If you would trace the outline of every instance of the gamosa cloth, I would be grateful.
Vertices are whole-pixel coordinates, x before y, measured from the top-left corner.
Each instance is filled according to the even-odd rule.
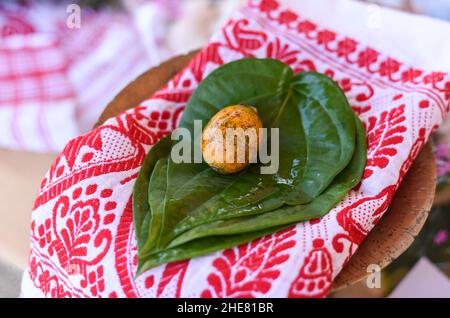
[[[449,106],[450,82],[447,74],[440,72],[427,72],[405,64],[361,43],[311,21],[271,0],[251,2],[234,16],[193,59],[187,68],[177,75],[154,96],[89,133],[71,141],[53,164],[42,182],[32,216],[30,261],[23,278],[22,296],[73,297],[323,297],[329,292],[333,281],[367,234],[383,215],[403,177],[431,134],[445,118]],[[146,154],[152,145],[176,127],[186,103],[200,81],[209,73],[220,65],[243,57],[276,58],[288,64],[297,72],[312,70],[327,74],[341,86],[355,111],[364,122],[368,143],[367,163],[362,182],[354,189],[325,217],[302,223],[283,231],[234,248],[193,259],[159,266],[135,278],[137,254],[132,218],[131,195],[135,179]]]
[[[158,50],[147,51],[146,44],[155,42],[155,33],[148,30],[143,37],[137,26],[142,20],[125,13],[112,11],[96,11],[83,9],[81,13],[83,27],[71,29],[66,26],[68,0],[52,3],[33,1],[9,2],[1,1],[0,6],[0,147],[40,152],[60,152],[68,141],[81,133],[89,131],[104,107],[126,84],[159,60]],[[152,11],[147,7],[141,11]]]

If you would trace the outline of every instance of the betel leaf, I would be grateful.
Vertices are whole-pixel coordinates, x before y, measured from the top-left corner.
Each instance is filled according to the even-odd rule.
[[[288,226],[279,226],[281,227],[269,228],[264,230],[253,232],[229,236],[215,236],[196,240],[184,245],[175,247],[170,249],[166,249],[153,254],[143,254],[139,253],[138,258],[137,276],[147,270],[162,264],[191,258],[201,256],[245,243],[256,239],[268,234],[271,234],[280,231]]]
[[[256,107],[265,128],[280,128],[279,168],[276,174],[260,174],[260,164],[254,164],[242,172],[231,175],[220,175],[204,163],[182,163],[175,163],[170,156],[171,142],[166,138],[154,146],[149,152],[136,182],[133,197],[133,215],[138,243],[139,267],[140,272],[164,262],[193,257],[242,243],[300,221],[319,217],[327,213],[360,179],[365,160],[365,143],[361,146],[361,127],[358,120],[355,127],[354,114],[338,85],[325,75],[312,72],[294,74],[287,65],[272,59],[243,59],[225,65],[214,71],[203,80],[190,99],[179,125],[190,130],[192,145],[199,147],[199,139],[194,139],[194,120],[202,120],[204,126],[222,107],[235,104],[247,104]],[[354,157],[356,127],[358,127],[358,146]]]
[[[139,273],[163,263],[175,261],[202,255],[241,244],[255,239],[261,236],[275,232],[290,225],[303,221],[321,217],[325,215],[354,187],[359,183],[365,167],[366,159],[366,136],[361,122],[355,115],[356,129],[356,145],[353,157],[349,164],[333,181],[330,187],[308,204],[292,206],[287,205],[273,211],[255,216],[236,218],[229,220],[218,221],[197,227],[183,234],[172,241],[169,248],[154,254],[140,255],[139,262]]]
[[[287,204],[303,204],[309,202],[327,188],[336,175],[348,164],[353,152],[355,137],[355,129],[352,118],[352,111],[342,90],[327,76],[312,72],[293,75],[292,70],[284,63],[271,59],[243,59],[225,65],[212,72],[207,78],[202,81],[190,99],[179,125],[193,132],[194,120],[202,120],[205,125],[212,116],[225,106],[236,104],[248,104],[256,107],[265,128],[279,128],[279,169],[277,173],[269,175],[261,174],[259,167],[253,166],[242,174],[225,177],[214,172],[206,164],[176,163],[169,157],[167,175],[167,189],[164,201],[164,212],[166,219],[158,247],[164,247],[177,235],[199,225],[215,220],[266,212]],[[206,173],[210,175],[207,179],[196,183],[197,175]],[[199,194],[199,188],[204,189],[203,193]],[[190,134],[194,143],[194,135]]]
[[[143,227],[141,231],[143,239],[146,238],[146,241],[142,248],[151,248],[156,242],[162,230],[163,203],[160,198],[164,198],[167,185],[166,183],[167,167],[167,159],[165,158],[157,161],[150,179],[148,190],[148,201],[151,213],[148,214],[148,219],[144,219]],[[149,231],[151,227],[152,231]]]

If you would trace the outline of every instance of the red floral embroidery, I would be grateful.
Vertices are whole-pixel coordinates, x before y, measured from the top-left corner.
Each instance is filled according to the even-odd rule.
[[[51,222],[52,226],[50,230],[50,219],[38,227],[38,236],[41,237],[40,241],[40,248],[47,246],[47,251],[50,256],[56,255],[59,262],[59,266],[70,275],[77,274],[84,276],[81,282],[81,287],[86,287],[90,285],[91,295],[95,296],[104,291],[103,270],[103,266],[97,267],[93,270],[87,270],[91,267],[94,266],[100,262],[109,250],[112,239],[112,235],[110,231],[102,227],[102,224],[109,224],[113,220],[114,214],[107,212],[112,210],[107,207],[113,202],[106,200],[101,210],[105,212],[100,212],[100,208],[102,203],[95,195],[98,189],[97,184],[91,184],[84,189],[80,188],[76,188],[73,192],[71,198],[67,196],[61,196],[54,205]],[[80,199],[82,192],[88,197],[91,196],[91,199]],[[109,193],[110,189],[101,191],[104,195]]]
[[[402,75],[402,80],[403,82],[407,82],[418,83],[418,81],[416,81],[423,73],[422,71],[417,69],[411,68],[409,68],[409,69],[403,72]]]
[[[260,10],[264,12],[269,12],[277,9],[279,5],[277,1],[273,0],[262,0],[259,6]]]
[[[321,239],[315,239],[313,242],[313,248],[305,259],[298,275],[291,285],[288,296],[291,297],[324,297],[330,289],[332,284],[332,276],[333,272],[332,259],[331,255],[327,248],[324,247],[324,241]]]
[[[251,297],[270,295],[300,297],[323,296],[328,292],[333,277],[349,259],[357,246],[386,210],[398,184],[440,120],[436,115],[438,109],[444,117],[450,95],[450,83],[445,72],[428,73],[405,65],[357,42],[325,29],[280,7],[277,1],[254,1],[225,26],[212,43],[200,52],[185,69],[156,94],[134,109],[111,120],[108,124],[70,142],[55,162],[44,179],[36,202],[32,225],[32,249],[27,277],[44,296],[57,297],[75,296],[120,297],[160,296]],[[135,278],[137,254],[132,221],[131,193],[133,182],[149,147],[176,127],[186,103],[195,88],[210,70],[222,64],[241,57],[274,57],[292,65],[295,71],[312,70],[327,74],[342,86],[356,113],[364,120],[368,139],[368,160],[363,182],[353,193],[352,201],[330,212],[327,217],[298,225],[290,229],[223,252],[218,256],[206,256],[202,262],[182,262],[165,265]],[[400,174],[397,182],[377,179],[376,169],[390,169]],[[193,287],[191,274],[199,270],[207,270],[204,288]],[[375,193],[370,196],[364,194],[368,184]],[[406,150],[410,151],[406,160],[398,154]],[[417,117],[422,119],[424,126],[418,127]],[[293,262],[300,272],[291,272]],[[304,255],[296,260],[290,256],[299,254]],[[409,99],[413,91],[415,106]],[[405,143],[407,136],[414,144]],[[394,168],[401,164],[400,172]],[[115,187],[121,188],[119,196]]]
[[[181,289],[184,278],[189,262],[190,261],[181,261],[179,262],[170,263],[166,265],[161,279],[160,280],[157,291],[157,297],[161,296],[168,284],[175,280],[176,280],[176,288],[175,292],[174,297],[180,297]]]
[[[267,46],[266,52],[267,56],[268,57],[277,59],[283,62],[292,66],[293,65],[297,62],[297,56],[300,50],[296,50],[289,46],[291,45],[284,43],[283,45],[278,37],[274,42],[270,42]]]
[[[357,47],[357,43],[355,40],[348,38],[344,38],[344,39],[338,42],[337,48],[336,52],[339,57],[347,57],[351,54],[355,52]]]
[[[72,297],[72,293],[70,291],[66,290],[64,286],[60,283],[57,275],[51,274],[49,270],[44,269],[43,264],[36,259],[36,258],[32,256],[29,263],[28,272],[32,281],[34,281],[36,287],[40,289],[45,296],[55,298],[68,298]]]
[[[305,33],[307,34],[312,31],[316,30],[317,26],[313,23],[309,21],[306,20],[299,23],[297,29],[300,33]]]
[[[359,245],[364,238],[368,233],[368,232],[379,220],[388,207],[395,191],[396,186],[389,186],[384,189],[378,194],[372,197],[363,198],[344,208],[337,215],[337,221],[348,233],[348,235],[343,236],[348,239],[353,243]],[[338,241],[342,238],[341,235],[337,235],[333,241],[334,249],[339,252],[343,252],[343,245]]]
[[[379,54],[378,52],[372,49],[368,48],[367,48],[359,53],[357,62],[359,67],[364,67],[368,69],[369,71],[369,67],[376,62],[377,62]]]
[[[255,297],[261,294],[265,294],[270,290],[272,281],[276,279],[280,274],[280,270],[276,267],[288,260],[289,256],[288,250],[295,246],[295,241],[292,237],[296,232],[294,228],[290,228],[282,231],[276,234],[266,236],[262,238],[240,246],[235,249],[229,249],[223,252],[221,257],[218,258],[212,263],[217,272],[211,273],[208,277],[208,281],[210,288],[203,291],[202,297]]]
[[[335,40],[336,38],[336,34],[333,32],[328,30],[324,30],[317,33],[317,43],[320,44],[325,44],[325,45]]]
[[[400,67],[400,63],[396,60],[389,58],[388,59],[380,64],[379,73],[383,76],[388,76],[391,80],[393,74],[399,71]]]
[[[296,20],[299,17],[294,12],[287,10],[282,12],[281,12],[278,18],[278,22],[281,24],[288,24]]]
[[[255,50],[261,48],[267,39],[267,34],[263,32],[253,30],[247,27],[249,25],[249,21],[246,19],[241,19],[236,22],[232,27],[232,32],[233,38],[230,38],[228,34],[224,33],[227,39],[227,45],[231,48],[244,52],[250,50]]]
[[[401,133],[406,132],[406,127],[400,124],[405,121],[404,111],[405,105],[400,105],[400,106],[393,108],[389,111],[383,111],[379,117],[371,116],[368,120],[368,125],[366,129],[368,145],[368,157],[364,174],[364,178],[370,177],[373,173],[373,167],[384,168],[389,164],[389,158],[395,156],[397,153],[395,146],[403,142],[404,138]]]

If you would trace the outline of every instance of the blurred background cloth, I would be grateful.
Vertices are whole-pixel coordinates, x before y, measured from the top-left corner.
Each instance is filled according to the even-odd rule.
[[[82,8],[81,16],[82,27],[71,29],[66,26],[67,15],[66,11],[67,3],[59,1],[58,3],[29,1],[18,3],[10,2],[2,3],[0,9],[0,145],[6,147],[42,151],[59,151],[71,138],[90,129],[101,111],[120,89],[146,69],[160,61],[160,53],[155,44],[157,34],[153,31],[152,23],[159,24],[160,20],[156,6],[145,6],[145,15],[133,15],[128,12],[109,9],[97,11]],[[147,34],[140,33],[142,27],[147,27]],[[147,19],[150,14],[154,18]]]

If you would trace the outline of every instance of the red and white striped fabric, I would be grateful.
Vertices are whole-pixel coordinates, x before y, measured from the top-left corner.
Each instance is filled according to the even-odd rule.
[[[160,55],[157,48],[148,53],[145,43],[150,40],[154,34],[148,29],[145,35],[149,39],[144,39],[135,26],[133,18],[125,14],[106,11],[98,12],[87,21],[83,20],[86,25],[77,30],[71,30],[69,40],[64,41],[64,50],[68,55],[71,61],[68,76],[73,86],[77,96],[76,119],[81,131],[85,132],[90,130],[104,108],[123,87],[153,65],[159,62]]]
[[[273,0],[253,1],[235,15],[187,67],[156,94],[135,108],[107,121],[104,125],[70,142],[54,163],[42,182],[32,216],[30,261],[23,278],[22,295],[26,297],[296,297],[323,297],[329,292],[333,280],[343,268],[364,238],[383,215],[405,173],[432,133],[444,119],[449,108],[450,92],[450,77],[444,72],[429,72],[402,62],[335,31],[303,17],[301,12],[292,11]],[[201,80],[219,65],[247,56],[277,58],[289,64],[296,71],[314,70],[331,76],[342,87],[352,106],[364,123],[368,141],[368,158],[363,180],[325,217],[296,225],[283,231],[234,248],[185,261],[162,265],[135,278],[137,252],[132,220],[131,196],[135,178],[149,148],[160,138],[176,127],[187,100]]]
[[[72,86],[67,77],[68,63],[66,57],[60,50],[58,40],[51,36],[39,35],[19,35],[12,38],[4,39],[0,45],[0,144],[7,147],[34,150],[42,150],[57,151],[69,139],[65,136],[75,136],[78,132],[75,122],[59,120],[63,118],[73,118],[75,98]]]
[[[9,3],[0,5],[0,146],[4,147],[44,152],[51,151],[60,151],[68,141],[83,132],[89,131],[104,107],[127,83],[159,61],[159,53],[156,49],[149,52],[145,44],[153,42],[153,34],[150,28],[145,34],[145,40],[136,27],[136,22],[132,15],[108,10],[100,11],[81,10],[81,28],[69,29],[66,25],[66,3],[52,4],[28,2],[24,5]],[[159,23],[156,18],[152,23]]]

